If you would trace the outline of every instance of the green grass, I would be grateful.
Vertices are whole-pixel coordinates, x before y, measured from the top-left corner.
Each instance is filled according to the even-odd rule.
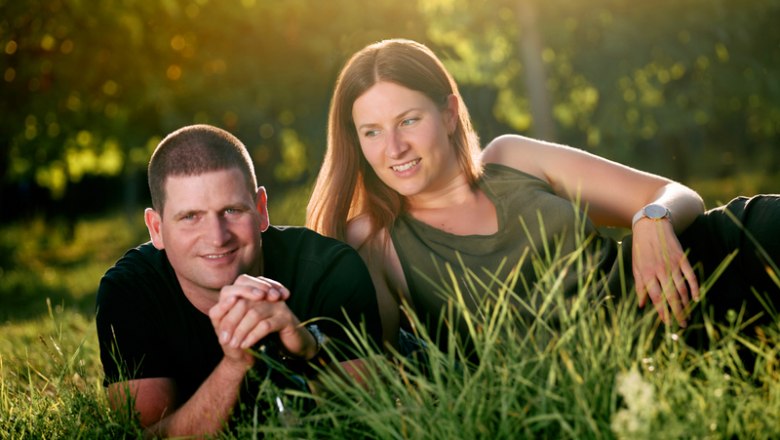
[[[707,333],[713,336],[712,347],[706,351],[688,347],[679,329],[659,325],[653,311],[638,312],[634,297],[621,301],[595,300],[590,270],[575,258],[561,264],[584,275],[579,295],[565,300],[560,289],[561,272],[539,263],[540,280],[524,314],[509,306],[516,277],[498,280],[479,314],[467,314],[481,362],[469,367],[459,344],[445,352],[435,348],[423,326],[415,325],[418,336],[429,343],[424,353],[429,362],[417,363],[405,358],[377,362],[372,374],[365,377],[367,388],[345,382],[336,374],[323,374],[318,407],[310,414],[296,413],[294,405],[282,418],[272,410],[263,424],[251,419],[223,438],[351,438],[405,439],[452,438],[731,438],[780,438],[780,391],[777,358],[778,327],[766,328],[763,343],[737,331],[743,322],[736,310],[729,323],[706,322]],[[38,222],[1,228],[3,320],[0,342],[0,438],[135,438],[141,433],[134,424],[107,409],[92,312],[95,286],[102,272],[128,247],[146,239],[144,229],[117,216],[79,221],[71,238]],[[758,357],[754,371],[746,371],[736,350],[748,345]],[[439,288],[458,294],[444,279]],[[276,208],[276,219],[283,218],[283,209]],[[284,397],[291,402],[296,395],[289,393]],[[355,330],[355,340],[365,341]]]

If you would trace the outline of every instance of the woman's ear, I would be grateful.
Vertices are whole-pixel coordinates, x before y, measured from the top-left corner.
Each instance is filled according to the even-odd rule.
[[[144,212],[144,219],[152,242],[155,248],[162,250],[164,247],[163,235],[161,229],[162,218],[160,214],[151,208],[146,208]]]
[[[267,194],[265,189],[262,185],[257,188],[256,203],[257,210],[260,215],[260,223],[261,231],[265,231],[269,227],[270,223],[268,210],[267,205]]]
[[[454,94],[450,94],[447,98],[447,102],[445,112],[445,122],[447,126],[449,136],[452,135],[457,127],[459,119],[459,102],[458,97]]]

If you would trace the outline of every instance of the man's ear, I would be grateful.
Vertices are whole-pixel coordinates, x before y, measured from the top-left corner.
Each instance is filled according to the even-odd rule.
[[[447,98],[447,103],[446,108],[444,113],[445,121],[448,130],[448,134],[451,135],[453,134],[457,126],[459,119],[459,102],[457,96],[454,94],[450,94]]]
[[[151,208],[146,208],[144,212],[144,219],[151,239],[153,244],[156,248],[161,250],[164,249],[163,235],[161,229],[161,221],[162,223],[161,215]]]
[[[259,186],[257,190],[256,203],[257,210],[260,215],[260,226],[262,233],[269,227],[270,223],[268,210],[267,203],[267,196],[265,188],[263,186]]]

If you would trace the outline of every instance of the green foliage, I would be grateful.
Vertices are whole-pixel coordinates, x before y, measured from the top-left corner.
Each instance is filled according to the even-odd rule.
[[[776,22],[780,8],[778,0],[763,1],[701,0],[638,2],[623,0],[601,0],[585,2],[566,0],[526,1],[522,9],[518,1],[466,2],[441,0],[426,3],[424,10],[432,23],[428,35],[450,55],[448,65],[461,83],[497,90],[497,98],[490,109],[496,120],[522,133],[532,128],[535,120],[549,115],[532,114],[528,96],[533,89],[547,90],[560,141],[589,149],[601,155],[685,181],[695,175],[711,176],[729,165],[729,175],[742,168],[776,171],[777,161],[752,160],[751,152],[772,151],[778,140],[780,89],[780,52]],[[542,59],[547,77],[541,81],[529,82],[526,57]],[[522,44],[532,38],[540,40],[540,53],[528,53]],[[536,13],[535,30],[523,25],[523,14]],[[491,136],[507,128],[494,128],[488,117],[482,132]]]
[[[422,35],[411,30],[416,14],[396,8],[394,4],[364,5],[342,0],[327,2],[288,1],[284,2],[236,1],[221,2],[178,0],[160,2],[126,1],[89,2],[57,0],[37,0],[21,3],[2,0],[0,4],[0,48],[4,51],[0,63],[3,119],[0,123],[0,180],[31,182],[50,188],[55,196],[61,196],[70,182],[78,181],[83,174],[116,174],[140,172],[158,138],[183,125],[200,122],[222,126],[240,137],[250,148],[261,175],[270,183],[302,180],[318,164],[322,154],[326,110],[335,70],[347,54],[365,43],[400,31],[417,38]]]
[[[82,1],[74,0],[0,1],[0,183],[44,186],[60,198],[85,175],[117,176],[142,173],[151,150],[161,136],[188,123],[205,122],[224,127],[239,136],[250,148],[262,181],[271,188],[309,183],[319,167],[324,149],[327,108],[336,73],[348,56],[363,45],[387,37],[410,37],[430,44],[444,59],[462,88],[484,140],[507,131],[529,132],[545,115],[531,114],[530,91],[546,90],[560,141],[587,148],[603,155],[681,180],[727,176],[739,171],[776,172],[780,165],[773,150],[780,134],[780,52],[777,22],[779,0],[662,0],[638,4],[631,0],[470,1],[448,0],[355,2],[350,0],[268,2],[253,0]],[[541,59],[547,78],[528,83],[528,59]],[[539,53],[529,53],[523,44],[532,37],[540,41]],[[533,33],[523,20],[528,11],[536,11]]]

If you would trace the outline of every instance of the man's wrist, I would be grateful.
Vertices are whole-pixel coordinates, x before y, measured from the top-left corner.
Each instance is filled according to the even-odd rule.
[[[292,353],[282,345],[280,344],[278,351],[282,360],[287,361],[309,361],[314,359],[319,355],[326,338],[317,325],[313,324],[303,326],[299,327],[297,331],[304,331],[300,334],[304,339],[302,351],[296,354]]]
[[[316,324],[309,324],[304,327],[312,336],[315,342],[315,347],[313,355],[306,360],[310,360],[315,358],[319,356],[326,339],[324,335]]]
[[[224,356],[220,364],[224,372],[230,375],[243,378],[244,375],[253,367],[255,359],[252,355],[247,353],[240,359],[233,358],[228,356]]]

